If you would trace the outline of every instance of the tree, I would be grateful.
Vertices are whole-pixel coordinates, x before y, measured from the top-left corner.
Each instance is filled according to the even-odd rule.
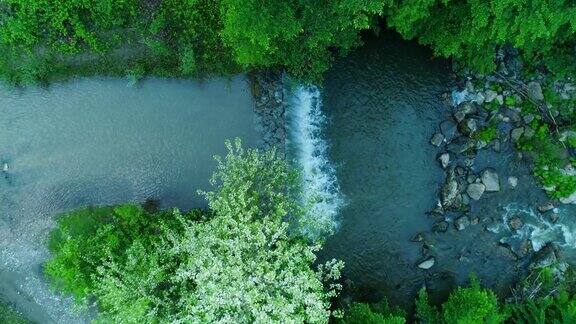
[[[315,253],[320,247],[299,236],[297,230],[291,230],[291,222],[304,212],[291,195],[294,176],[284,161],[273,152],[261,153],[255,150],[244,150],[239,141],[227,144],[230,153],[224,158],[218,160],[218,166],[212,180],[216,190],[205,193],[211,211],[182,214],[177,210],[150,212],[131,205],[114,208],[110,219],[111,208],[83,210],[83,217],[70,218],[74,213],[62,219],[52,236],[53,259],[47,264],[47,270],[58,286],[80,297],[95,296],[100,310],[100,321],[118,323],[195,322],[296,322],[327,323],[330,316],[330,302],[341,287],[334,281],[339,278],[343,263],[333,260],[315,267]]]

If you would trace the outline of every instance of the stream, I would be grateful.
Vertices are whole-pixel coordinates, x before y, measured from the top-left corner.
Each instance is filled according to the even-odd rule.
[[[376,301],[387,296],[391,303],[409,309],[418,290],[427,285],[433,299],[443,298],[456,285],[465,284],[472,272],[484,283],[504,295],[523,272],[526,260],[516,258],[509,249],[530,239],[535,251],[551,241],[558,243],[566,260],[576,262],[576,208],[563,206],[556,211],[560,218],[554,223],[536,210],[546,199],[524,161],[518,160],[510,142],[498,153],[486,149],[478,153],[473,172],[493,167],[503,179],[501,192],[487,193],[479,200],[471,202],[471,214],[479,221],[458,232],[452,224],[458,213],[443,215],[451,226],[444,232],[431,231],[438,218],[428,213],[437,205],[439,189],[446,176],[435,157],[444,150],[430,145],[430,139],[440,123],[450,117],[446,97],[454,88],[447,61],[435,60],[427,49],[389,33],[365,37],[366,45],[334,63],[323,87],[295,86],[286,89],[286,152],[288,160],[302,168],[303,198],[310,207],[307,235],[327,238],[319,261],[335,258],[345,260],[343,299]],[[206,205],[196,190],[209,188],[208,179],[215,166],[212,155],[225,153],[224,140],[240,136],[248,147],[260,146],[263,137],[257,126],[253,100],[245,76],[201,82],[178,80],[150,79],[133,86],[121,79],[80,79],[43,88],[0,89],[0,162],[8,166],[0,181],[0,299],[10,301],[32,321],[47,323],[76,323],[89,321],[90,314],[76,311],[70,299],[53,292],[42,273],[42,265],[49,255],[44,243],[58,213],[89,205],[102,205],[158,199],[162,207],[190,208]],[[526,226],[513,232],[506,223],[513,216],[521,217]],[[436,264],[426,271],[415,266],[426,256],[433,256]],[[515,190],[505,184],[509,175],[519,178]],[[411,242],[416,233],[422,233],[425,242]]]

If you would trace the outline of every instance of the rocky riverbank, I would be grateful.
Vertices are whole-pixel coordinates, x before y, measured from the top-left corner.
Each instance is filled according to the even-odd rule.
[[[262,139],[261,148],[266,149],[275,148],[284,155],[286,138],[286,115],[285,117],[287,103],[285,99],[284,90],[283,73],[279,71],[265,70],[253,71],[249,74],[249,78],[251,85],[251,89],[255,104],[255,108],[257,116],[257,126],[262,135]]]
[[[503,206],[486,206],[494,202],[485,198],[516,190],[546,191],[548,199],[543,195],[538,201],[528,202],[548,222],[554,224],[559,218],[559,205],[576,203],[576,172],[574,168],[574,151],[570,142],[574,133],[568,120],[573,111],[562,111],[561,104],[576,101],[576,87],[571,83],[564,81],[550,81],[546,74],[540,73],[529,79],[522,76],[522,64],[517,52],[504,50],[498,57],[499,63],[498,72],[488,76],[465,74],[451,93],[445,93],[443,97],[449,111],[448,118],[438,124],[436,132],[430,136],[430,144],[438,148],[437,159],[439,167],[445,171],[445,179],[438,191],[438,203],[428,214],[436,220],[431,229],[435,233],[443,233],[453,227],[455,231],[464,231],[469,227],[479,224],[488,232],[502,225],[514,236],[521,237],[518,233],[526,231],[524,213],[502,213],[502,217],[483,215],[477,210],[499,209]],[[553,250],[557,258],[560,254],[558,248],[551,243],[547,245],[537,244],[525,238],[513,245],[501,238],[497,244],[524,268],[529,269],[547,250]],[[418,233],[412,241],[423,243],[423,259],[416,264],[418,268],[427,270],[435,265],[435,256],[429,254],[424,233]],[[531,173],[537,178],[539,182],[533,181]],[[532,170],[523,173],[517,170]],[[509,167],[513,165],[524,168]]]

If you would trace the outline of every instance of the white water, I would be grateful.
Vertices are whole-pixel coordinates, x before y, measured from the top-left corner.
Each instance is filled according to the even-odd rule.
[[[548,215],[543,215],[532,208],[527,208],[517,204],[511,204],[505,207],[502,222],[490,230],[500,233],[504,230],[511,231],[508,226],[508,222],[511,217],[516,216],[520,217],[525,224],[522,228],[515,232],[512,231],[512,235],[507,240],[530,240],[535,251],[539,250],[550,242],[554,242],[559,246],[566,249],[576,249],[576,219],[572,216],[568,215],[567,211],[562,209],[553,211],[558,214],[559,218],[555,223],[551,222]]]
[[[339,211],[345,203],[337,180],[335,168],[328,156],[328,145],[323,136],[323,128],[327,120],[321,111],[322,103],[320,91],[315,87],[298,86],[291,94],[287,115],[287,128],[288,132],[287,145],[288,156],[292,158],[293,162],[302,168],[303,196],[303,202],[307,207],[308,211],[304,218],[302,227],[306,235],[312,238],[316,238],[320,235],[336,232],[339,224],[338,217]]]

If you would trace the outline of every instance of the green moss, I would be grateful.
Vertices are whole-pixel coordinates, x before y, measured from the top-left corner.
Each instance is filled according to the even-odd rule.
[[[476,138],[476,139],[481,140],[487,143],[491,142],[498,137],[498,133],[497,129],[495,125],[491,125],[486,127],[485,127],[479,131],[475,134]]]

